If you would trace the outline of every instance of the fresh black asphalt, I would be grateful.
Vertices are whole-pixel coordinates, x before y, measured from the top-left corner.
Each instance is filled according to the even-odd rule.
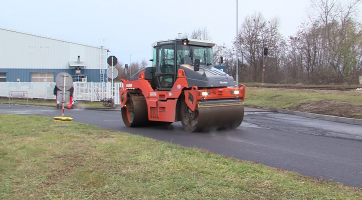
[[[346,124],[277,113],[246,109],[244,121],[240,127],[234,130],[206,133],[188,133],[184,131],[180,122],[173,123],[170,127],[126,128],[122,121],[120,111],[105,111],[76,109],[72,110],[66,109],[65,116],[73,117],[73,121],[91,124],[108,129],[121,131],[144,136],[185,146],[201,148],[216,153],[243,160],[251,161],[317,178],[343,183],[345,185],[362,188],[362,126]],[[61,111],[55,108],[31,106],[10,105],[0,104],[0,114],[8,113],[19,114],[37,114],[52,117],[61,115]]]

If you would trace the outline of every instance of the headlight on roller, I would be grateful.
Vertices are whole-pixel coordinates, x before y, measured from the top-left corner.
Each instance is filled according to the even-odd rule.
[[[230,90],[230,94],[233,95],[239,95],[240,93],[240,91],[238,90]]]
[[[207,96],[208,94],[208,92],[202,92],[202,96]]]

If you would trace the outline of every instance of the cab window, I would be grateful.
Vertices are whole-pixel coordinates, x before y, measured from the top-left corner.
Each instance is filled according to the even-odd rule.
[[[157,71],[159,73],[174,73],[174,45],[169,44],[171,45],[167,45],[161,46],[158,50],[158,61],[159,63]]]
[[[185,64],[193,65],[195,59],[200,59],[200,63],[204,65],[213,65],[213,51],[211,47],[193,46],[185,46],[181,44],[177,46],[177,63],[178,65]]]
[[[164,75],[160,77],[160,84],[162,88],[172,88],[173,84],[173,75]]]

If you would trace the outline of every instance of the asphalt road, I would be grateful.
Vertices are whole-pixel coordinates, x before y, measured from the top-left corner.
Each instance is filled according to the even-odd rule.
[[[188,133],[184,131],[180,122],[175,123],[167,127],[133,128],[126,128],[122,121],[120,111],[73,110],[65,110],[65,116],[73,117],[73,121],[92,124],[100,127],[132,133],[189,147],[202,148],[212,152],[239,159],[261,163],[273,167],[296,172],[304,175],[342,183],[345,185],[362,188],[362,126],[346,124],[277,113],[269,112],[247,108],[245,114],[245,119],[241,126],[234,130],[209,133]],[[61,111],[54,108],[42,107],[13,105],[9,108],[6,104],[0,104],[0,114],[6,113],[21,114],[38,114],[52,117],[61,115]]]

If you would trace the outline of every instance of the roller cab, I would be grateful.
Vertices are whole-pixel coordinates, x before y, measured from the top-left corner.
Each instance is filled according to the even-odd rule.
[[[148,67],[134,74],[129,80],[121,79],[123,86],[119,88],[120,94],[123,121],[126,126],[131,127],[158,125],[167,125],[180,120],[185,130],[190,132],[199,131],[206,131],[224,129],[234,129],[241,125],[244,115],[245,86],[241,84],[236,87],[234,78],[215,68],[213,64],[213,48],[214,44],[204,41],[184,39],[173,40],[156,42],[152,45],[153,51],[152,67]]]

